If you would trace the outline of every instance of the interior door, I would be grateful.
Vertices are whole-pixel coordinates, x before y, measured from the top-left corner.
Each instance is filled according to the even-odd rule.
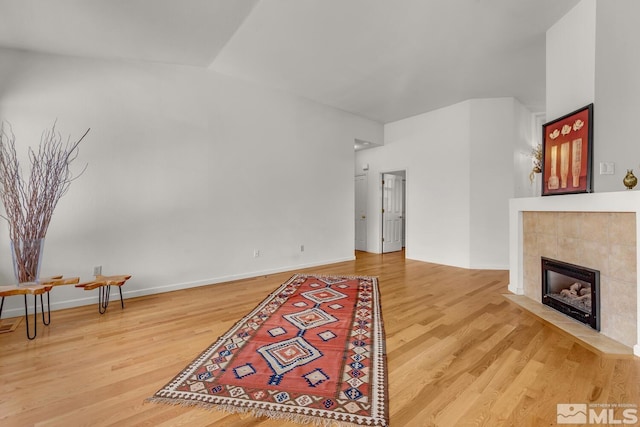
[[[367,175],[360,175],[355,177],[355,250],[366,251],[367,249],[367,219],[366,215],[367,195]]]
[[[382,252],[385,253],[398,251],[402,250],[403,238],[403,181],[402,177],[390,174],[383,174],[382,188],[383,202],[382,222],[383,226],[383,233]]]

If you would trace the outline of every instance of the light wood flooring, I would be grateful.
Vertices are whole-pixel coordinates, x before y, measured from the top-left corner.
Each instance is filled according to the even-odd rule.
[[[508,271],[468,270],[408,260],[400,253],[382,255],[357,253],[357,260],[297,271],[324,274],[368,275],[379,276],[387,341],[391,426],[556,426],[556,405],[564,403],[604,403],[640,405],[640,358],[603,357],[526,313],[500,295],[507,292]],[[32,341],[26,340],[24,320],[15,332],[0,334],[0,426],[189,426],[288,427],[296,424],[202,409],[144,402],[244,315],[295,272],[291,272],[125,300],[124,311],[115,299],[104,315],[99,315],[96,305],[52,312],[51,326],[38,326],[38,337]]]

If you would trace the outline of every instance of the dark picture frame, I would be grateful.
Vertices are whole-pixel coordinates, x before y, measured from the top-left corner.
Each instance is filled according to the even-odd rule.
[[[589,193],[593,191],[593,103],[550,122],[543,124],[542,129],[542,196],[563,194],[584,193]]]

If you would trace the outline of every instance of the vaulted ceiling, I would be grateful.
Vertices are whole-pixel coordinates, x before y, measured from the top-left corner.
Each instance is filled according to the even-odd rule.
[[[200,67],[289,92],[384,123],[419,114],[471,98],[514,96],[533,111],[543,111],[545,103],[545,31],[580,0],[0,0],[0,47],[95,58],[153,61]]]

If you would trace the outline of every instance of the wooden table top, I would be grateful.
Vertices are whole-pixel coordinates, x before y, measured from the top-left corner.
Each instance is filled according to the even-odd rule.
[[[122,286],[132,275],[119,275],[109,276],[97,275],[95,280],[90,281],[83,283],[79,283],[79,277],[72,277],[66,278],[61,275],[44,278],[42,278],[37,282],[28,282],[20,284],[16,284],[0,286],[0,297],[28,294],[38,295],[50,291],[54,286],[68,285],[73,284],[86,290],[91,290],[103,286]]]
[[[75,277],[65,278],[61,276],[54,276],[40,279],[38,282],[29,282],[18,284],[0,286],[0,297],[31,294],[36,295],[42,294],[51,290],[55,286],[73,284],[77,284],[79,281],[79,277]]]
[[[0,286],[0,297],[31,294],[35,295],[42,294],[52,289],[52,285],[44,285],[36,283],[28,283],[24,283],[20,285],[10,285]]]
[[[119,275],[109,276],[97,275],[96,280],[84,283],[78,284],[77,283],[76,287],[80,287],[86,290],[91,290],[97,288],[101,286],[122,286],[132,275]]]

